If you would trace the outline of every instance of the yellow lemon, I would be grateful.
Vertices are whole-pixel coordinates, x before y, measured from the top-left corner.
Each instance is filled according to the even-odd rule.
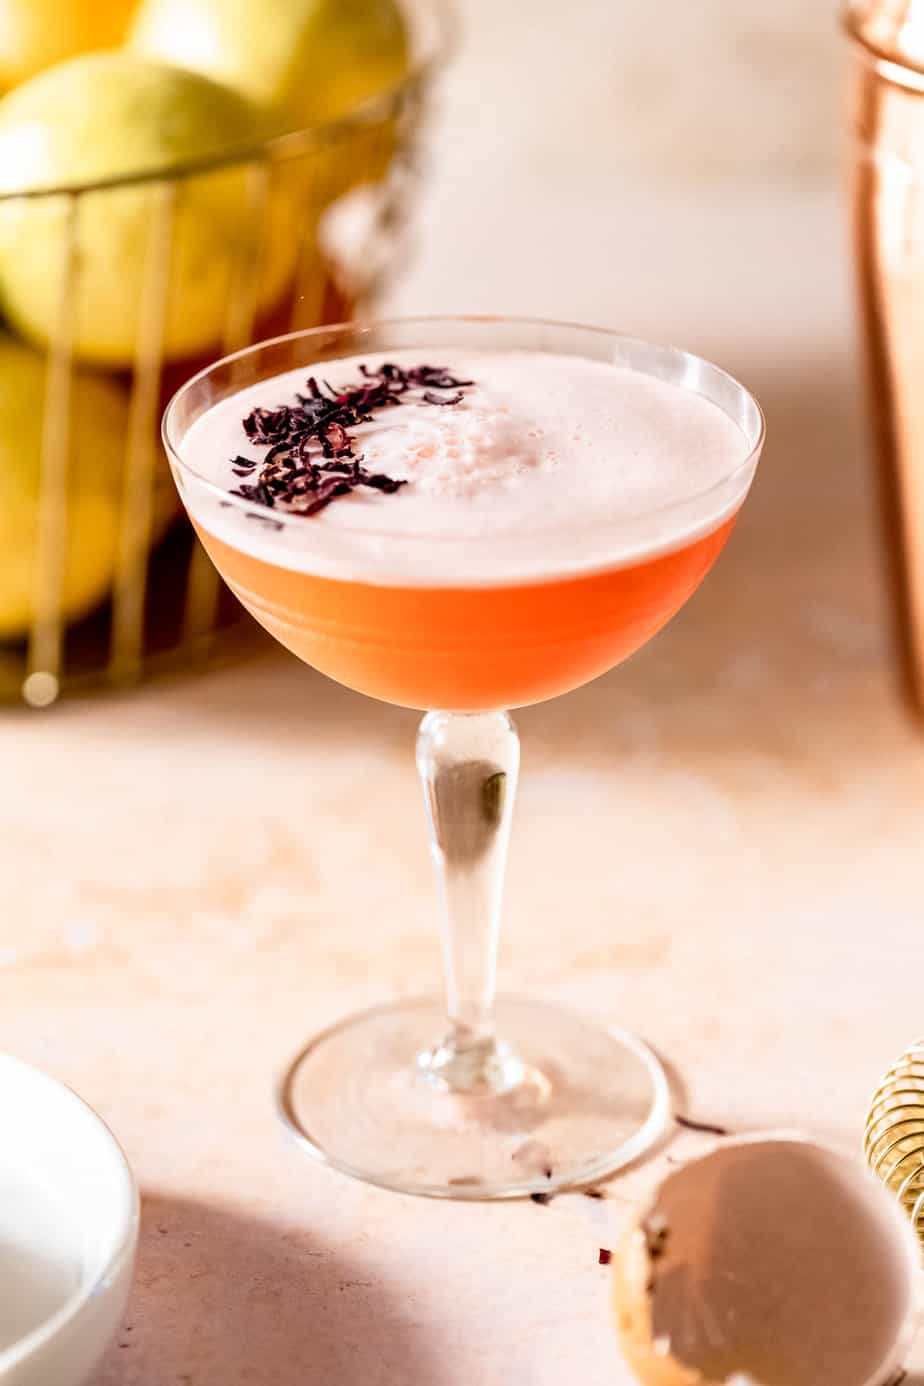
[[[146,55],[193,69],[237,88],[261,106],[282,110],[289,125],[304,125],[340,117],[401,79],[407,68],[407,34],[396,0],[142,0],[129,36],[129,46]]]
[[[66,546],[62,600],[62,612],[70,619],[91,610],[107,594],[115,570],[128,404],[126,389],[118,382],[95,372],[79,371],[74,374],[68,422],[69,451],[66,508]],[[5,334],[0,334],[0,553],[0,639],[14,639],[26,633],[33,618],[41,481],[41,453],[46,384],[46,358]],[[155,536],[162,532],[176,504],[165,466],[155,494]]]
[[[82,52],[116,45],[123,40],[134,6],[134,0],[0,0],[0,93],[25,80],[44,68]]]
[[[410,60],[407,28],[396,0],[142,0],[127,42],[138,52],[196,70],[236,88],[268,112],[280,128],[293,129],[328,123],[348,116],[369,99],[388,91],[407,75]],[[399,131],[387,101],[383,109],[366,110],[361,121],[344,123],[298,157],[279,164],[277,176],[284,182],[292,179],[301,190],[302,234],[319,267],[324,257],[317,233],[325,208],[361,186],[385,180],[399,144]]]
[[[161,349],[168,359],[217,349],[243,270],[250,264],[259,264],[258,308],[272,304],[289,284],[297,253],[297,200],[293,181],[282,180],[268,202],[251,201],[260,176],[241,162],[185,177],[83,191],[74,199],[53,195],[22,197],[14,195],[147,173],[168,175],[184,164],[252,147],[269,126],[267,120],[246,97],[203,76],[122,51],[78,57],[42,73],[0,100],[0,304],[15,328],[41,346],[53,339],[60,319],[69,230],[74,238],[70,302],[75,353],[85,361],[121,367],[133,364],[144,332],[145,350]]]

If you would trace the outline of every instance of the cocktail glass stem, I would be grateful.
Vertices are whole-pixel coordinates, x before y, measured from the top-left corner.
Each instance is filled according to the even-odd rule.
[[[425,798],[432,854],[437,872],[442,910],[442,938],[446,979],[448,1028],[441,1042],[418,1057],[419,1068],[441,1089],[464,1094],[497,1094],[514,1088],[524,1077],[524,1065],[495,1034],[493,1019],[497,952],[508,841],[519,770],[519,738],[511,717],[504,711],[471,714],[435,711],[423,717],[417,741],[417,763]]]

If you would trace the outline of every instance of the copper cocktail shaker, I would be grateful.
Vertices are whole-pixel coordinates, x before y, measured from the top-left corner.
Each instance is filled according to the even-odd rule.
[[[901,646],[909,690],[918,709],[924,715],[924,0],[855,0],[846,13],[846,26],[854,47],[852,208],[854,238],[886,528]]]

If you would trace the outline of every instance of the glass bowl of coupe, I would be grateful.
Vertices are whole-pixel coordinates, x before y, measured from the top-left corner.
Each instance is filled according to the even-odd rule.
[[[250,626],[202,553],[176,499],[158,436],[159,414],[174,391],[208,361],[266,336],[346,318],[374,302],[404,247],[419,174],[419,149],[433,80],[451,44],[451,19],[441,0],[292,0],[268,26],[262,0],[123,0],[122,47],[76,55],[35,73],[0,49],[0,148],[0,539],[0,699],[45,706],[64,692],[122,683],[233,649]]]

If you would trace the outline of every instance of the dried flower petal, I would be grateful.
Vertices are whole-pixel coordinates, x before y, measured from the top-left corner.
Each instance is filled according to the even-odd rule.
[[[375,410],[401,405],[408,392],[420,390],[423,403],[452,407],[464,399],[461,388],[475,382],[458,379],[443,367],[423,365],[407,370],[393,363],[385,363],[375,370],[362,363],[359,368],[364,384],[337,389],[313,376],[306,380],[306,394],[296,394],[297,404],[254,409],[243,419],[243,431],[253,444],[270,449],[261,463],[239,455],[231,461],[234,476],[245,477],[261,466],[256,480],[231,489],[229,494],[295,515],[311,517],[337,498],[361,486],[393,495],[407,482],[381,473],[368,473],[355,453],[348,430],[371,419]]]

